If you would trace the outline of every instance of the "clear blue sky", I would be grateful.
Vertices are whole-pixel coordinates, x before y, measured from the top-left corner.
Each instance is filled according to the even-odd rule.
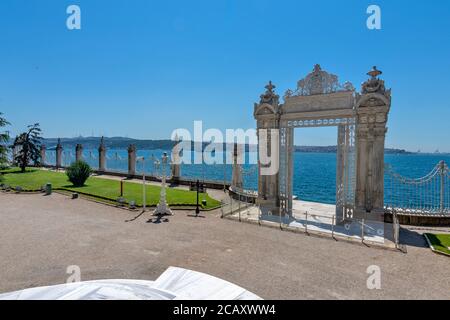
[[[139,0],[126,1],[74,0],[1,0],[0,8],[0,109],[13,125],[10,129],[14,135],[30,123],[40,122],[46,137],[87,135],[126,136],[140,138],[168,138],[174,128],[192,128],[193,120],[202,120],[207,128],[254,128],[253,107],[268,80],[274,81],[280,95],[310,71],[315,63],[320,63],[323,68],[338,75],[342,81],[349,80],[358,87],[368,77],[364,74],[375,64],[383,71],[387,86],[393,88],[393,102],[389,122],[387,146],[426,151],[450,151],[450,0],[420,1],[367,1],[361,0],[335,1],[283,1],[249,0],[165,1]],[[335,129],[300,129],[296,134],[296,144],[335,144]],[[371,31],[366,28],[366,10],[369,4],[378,4],[382,10],[382,31]],[[82,30],[70,31],[66,28],[66,7],[71,4],[80,5],[82,12]]]

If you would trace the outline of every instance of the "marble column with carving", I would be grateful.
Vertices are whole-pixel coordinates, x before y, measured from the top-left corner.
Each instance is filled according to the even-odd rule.
[[[355,217],[379,221],[384,221],[384,156],[386,128],[391,102],[391,90],[386,89],[383,81],[378,77],[383,73],[375,67],[368,74],[371,78],[362,84],[362,93],[357,95],[356,112],[357,117],[356,136],[357,140],[356,151],[356,183],[355,206]]]
[[[46,147],[45,145],[41,145],[40,150],[40,164],[41,166],[45,166],[46,164]]]
[[[18,153],[18,147],[16,146],[12,148],[12,164],[13,166],[17,166],[17,162],[16,158]]]
[[[178,148],[174,147],[172,150],[172,154],[171,158],[172,158],[171,170],[172,180],[171,178],[173,184],[179,184],[179,183],[181,176],[181,159],[180,154]],[[175,140],[175,141],[177,145],[180,141],[178,137],[176,135]]]
[[[241,163],[239,163],[242,156],[241,150],[239,150],[240,148],[236,142],[234,145],[232,157],[233,161],[232,166],[232,179],[231,186],[238,189],[242,189],[243,187],[243,180],[241,167]]]
[[[99,171],[101,172],[105,172],[106,170],[106,147],[104,141],[104,137],[102,137],[101,140],[98,150],[99,156]]]
[[[266,164],[261,162],[262,157],[273,156],[273,153],[277,153],[279,148],[279,122],[281,110],[280,111],[279,96],[274,92],[275,86],[270,81],[266,88],[265,93],[260,96],[260,102],[254,104],[254,117],[257,121],[258,149],[259,156],[258,159],[258,202],[263,214],[280,214],[279,187],[279,176],[278,171],[273,174],[269,174],[265,173],[271,164]],[[272,139],[274,139],[277,147],[276,150],[272,150]],[[274,131],[278,134],[272,138]],[[278,157],[278,153],[274,156]]]
[[[60,138],[58,140],[56,148],[56,168],[61,168],[62,166],[62,153],[63,149]]]
[[[79,161],[83,160],[83,154],[82,156],[83,150],[83,146],[81,144],[77,144],[76,147],[76,156],[75,161]]]
[[[128,148],[128,175],[130,176],[134,176],[136,173],[136,158],[137,156],[136,151],[136,147],[134,144],[130,144]]]

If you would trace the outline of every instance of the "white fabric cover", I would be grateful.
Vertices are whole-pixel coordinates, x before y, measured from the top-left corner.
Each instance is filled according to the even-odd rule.
[[[89,281],[49,286],[26,289],[9,293],[0,294],[0,300],[119,300],[172,300],[176,299],[189,300],[258,300],[262,298],[242,288],[227,281],[202,273],[181,268],[174,267],[170,267],[155,281],[118,279],[116,280],[105,280]]]

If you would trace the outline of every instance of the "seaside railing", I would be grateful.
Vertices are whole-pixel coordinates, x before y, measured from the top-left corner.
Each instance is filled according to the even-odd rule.
[[[418,179],[408,178],[394,172],[391,166],[387,165],[385,169],[385,184],[384,188],[385,194],[385,209],[389,212],[395,211],[400,214],[421,215],[450,216],[450,170],[448,166],[444,161],[440,161],[433,169],[430,173]]]

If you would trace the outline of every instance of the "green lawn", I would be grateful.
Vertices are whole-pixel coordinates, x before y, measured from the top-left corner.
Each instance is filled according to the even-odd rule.
[[[120,181],[94,177],[90,177],[86,182],[85,186],[76,188],[69,182],[65,173],[30,168],[24,173],[20,173],[20,169],[11,169],[0,171],[4,178],[2,183],[13,187],[20,186],[25,191],[33,191],[40,190],[42,186],[48,183],[52,184],[53,189],[67,190],[109,199],[115,202],[120,195]],[[196,192],[177,189],[167,188],[167,200],[170,206],[195,206],[196,202]],[[124,197],[127,202],[133,200],[140,206],[142,205],[142,184],[130,182],[124,182]],[[160,195],[160,187],[152,185],[146,185],[146,205],[153,206],[157,205]],[[220,206],[220,202],[210,197],[204,193],[200,193],[199,198],[200,203],[204,198],[208,204],[202,209],[210,209]]]
[[[439,251],[450,255],[450,248],[449,250],[450,244],[450,234],[433,234],[427,233],[425,235],[431,243],[436,251]]]

